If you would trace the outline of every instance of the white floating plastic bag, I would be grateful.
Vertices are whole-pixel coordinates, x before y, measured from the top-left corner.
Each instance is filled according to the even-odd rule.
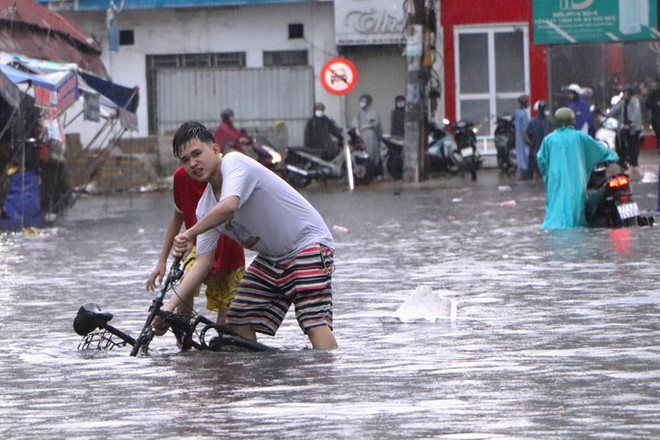
[[[429,286],[419,286],[413,293],[397,310],[393,316],[406,323],[415,321],[424,320],[430,322],[434,322],[438,319],[447,319],[456,320],[458,300],[447,296],[456,296],[455,292],[444,290],[433,291]]]

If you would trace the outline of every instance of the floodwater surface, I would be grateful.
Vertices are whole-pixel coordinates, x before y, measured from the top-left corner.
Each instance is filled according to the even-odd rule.
[[[476,184],[459,178],[416,186],[385,183],[349,192],[339,188],[303,192],[335,231],[336,269],[333,283],[336,336],[341,349],[330,352],[313,352],[290,312],[276,337],[259,340],[282,350],[265,354],[179,352],[171,333],[154,341],[149,356],[131,358],[127,348],[110,351],[77,351],[79,339],[71,324],[79,306],[91,300],[114,314],[112,325],[137,336],[154,294],[145,292],[144,283],[157,259],[172,207],[170,194],[82,198],[57,226],[34,236],[7,234],[0,236],[0,432],[2,438],[133,439],[309,439],[643,439],[660,438],[660,275],[658,269],[659,227],[604,230],[541,231],[545,199],[542,184],[505,181],[494,173],[483,173]],[[456,318],[402,323],[393,315],[419,286],[426,286],[458,301]],[[655,184],[641,184],[634,189],[641,209],[655,205]],[[209,316],[201,296],[196,310]]]

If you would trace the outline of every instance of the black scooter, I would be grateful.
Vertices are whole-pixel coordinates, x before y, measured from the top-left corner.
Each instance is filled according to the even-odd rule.
[[[477,172],[483,162],[477,149],[476,129],[471,121],[463,120],[459,120],[453,125],[454,137],[458,150],[463,159],[464,165],[464,169],[469,172],[473,181],[476,181],[477,177]]]
[[[403,176],[403,153],[404,147],[403,138],[396,136],[392,136],[388,134],[383,134],[382,141],[385,145],[387,149],[384,159],[385,168],[390,175],[395,180],[401,180]]]
[[[497,118],[497,123],[494,135],[494,140],[497,152],[497,159],[498,167],[504,172],[510,175],[515,175],[517,168],[517,163],[515,145],[515,128],[513,116],[510,114],[506,114]]]
[[[593,169],[587,188],[586,216],[588,227],[609,227],[614,228],[626,226],[652,226],[654,222],[653,216],[641,216],[637,203],[633,199],[630,179],[628,175],[621,173],[607,176],[607,166],[602,164]]]

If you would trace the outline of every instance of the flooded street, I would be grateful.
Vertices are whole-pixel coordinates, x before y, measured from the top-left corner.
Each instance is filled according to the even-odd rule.
[[[475,183],[459,178],[434,180],[415,187],[387,182],[350,193],[341,189],[304,191],[330,227],[335,229],[336,269],[333,285],[336,336],[341,349],[333,352],[313,352],[290,312],[276,337],[259,340],[283,350],[270,354],[179,353],[171,334],[155,340],[149,357],[130,358],[129,350],[77,352],[79,338],[72,330],[73,318],[81,304],[92,301],[114,314],[113,325],[136,336],[141,328],[153,295],[143,288],[157,258],[172,207],[170,194],[82,198],[56,228],[43,230],[39,236],[1,235],[0,240],[0,407],[2,438],[130,439],[219,438],[242,439],[645,439],[660,438],[660,272],[658,268],[659,227],[606,230],[541,231],[545,197],[542,184],[505,180],[495,171],[487,171]],[[393,314],[419,286],[427,286],[457,300],[457,318],[401,323]],[[635,185],[635,196],[642,211],[656,205],[656,182]],[[196,310],[208,315],[202,296]]]

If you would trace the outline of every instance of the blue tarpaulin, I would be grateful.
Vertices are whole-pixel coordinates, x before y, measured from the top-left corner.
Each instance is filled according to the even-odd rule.
[[[139,99],[139,95],[136,88],[129,88],[112,82],[87,72],[79,71],[80,75],[88,85],[109,99],[121,108],[132,113],[136,113]]]
[[[32,83],[49,89],[50,90],[55,90],[56,84],[49,80],[47,76],[36,75],[19,70],[7,65],[0,64],[0,70],[15,84],[23,83],[32,81]]]
[[[2,210],[2,215],[0,219],[0,229],[18,229],[26,227],[38,227],[42,225],[43,217],[40,205],[40,196],[38,176],[36,171],[31,170],[23,172],[17,172],[9,177],[9,188],[6,200]]]

